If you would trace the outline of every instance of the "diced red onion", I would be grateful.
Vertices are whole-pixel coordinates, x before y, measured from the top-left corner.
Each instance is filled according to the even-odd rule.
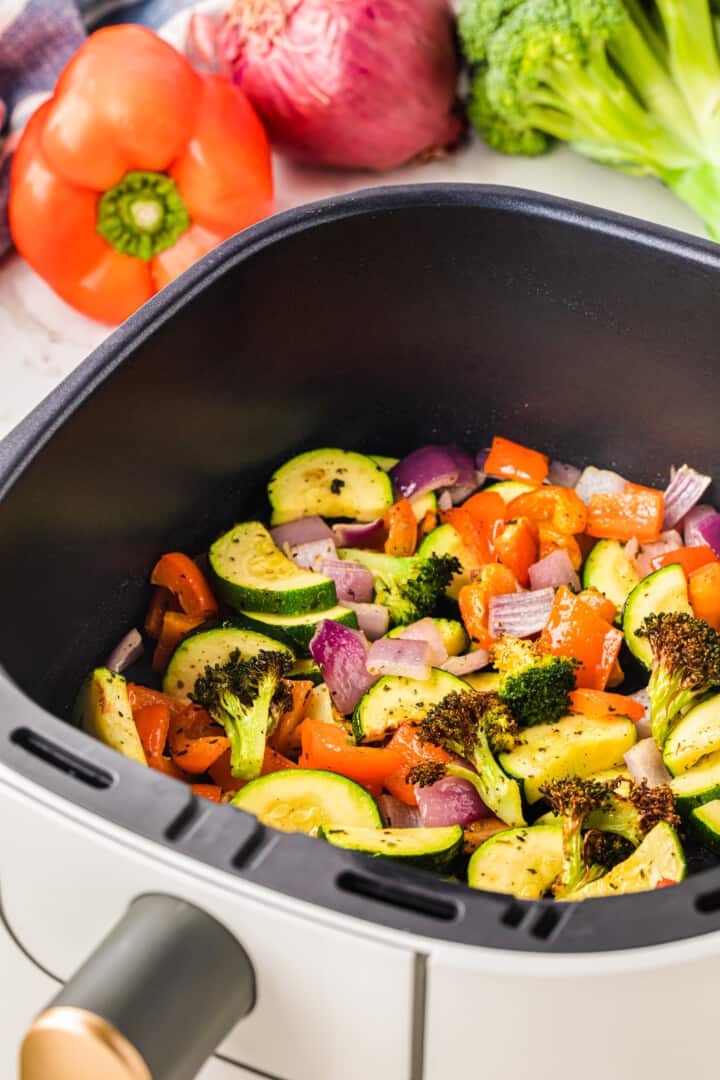
[[[335,538],[332,530],[320,516],[308,516],[284,524],[271,529],[271,536],[276,546],[282,550],[303,544],[319,540],[329,540],[334,542]]]
[[[640,546],[638,539],[635,535],[626,544],[624,550],[626,558],[632,562],[638,554]]]
[[[390,828],[414,828],[422,826],[418,808],[407,804],[389,794],[383,793],[378,797],[377,802],[385,827]]]
[[[637,570],[641,577],[645,577],[653,571],[652,560],[658,556],[673,551],[682,546],[682,538],[676,530],[670,530],[660,534],[657,541],[642,545],[640,552],[635,558],[634,562]]]
[[[383,520],[379,518],[367,523],[337,523],[332,526],[337,545],[341,547],[353,547],[383,550],[386,532]]]
[[[650,737],[652,733],[649,716],[650,705],[648,692],[647,688],[644,688],[628,696],[643,705],[646,711],[644,716],[639,720],[635,722],[635,726],[638,739],[644,739]]]
[[[349,600],[358,603],[372,602],[374,587],[374,576],[364,565],[348,560],[342,560],[330,557],[321,559],[313,569],[332,579],[335,583],[338,601],[342,603]]]
[[[362,633],[332,620],[325,619],[319,625],[309,645],[310,653],[320,668],[336,708],[343,714],[350,713],[363,695],[376,680],[367,670],[367,641]]]
[[[551,461],[549,468],[547,480],[548,484],[569,488],[574,488],[582,475],[582,471],[573,465],[556,461]]]
[[[446,489],[439,494],[437,502],[438,504],[438,508],[441,512],[451,509],[453,505],[453,500],[449,489]]]
[[[646,781],[650,788],[670,784],[671,777],[665,765],[660,751],[654,738],[650,737],[640,740],[624,754],[625,762],[634,780],[639,783]]]
[[[122,638],[110,653],[105,663],[106,668],[116,673],[120,673],[142,656],[144,649],[142,636],[137,628],[133,628]]]
[[[683,532],[684,542],[686,546],[702,546],[707,543],[699,530],[699,525],[702,520],[715,514],[716,512],[715,508],[708,504],[702,504],[694,507],[689,511],[684,520],[683,525]]]
[[[472,457],[465,451],[455,446],[446,446],[446,450],[450,454],[458,468],[458,478],[456,482],[448,491],[452,505],[458,505],[465,501],[479,486],[474,462]]]
[[[705,543],[712,548],[716,555],[720,554],[720,512],[704,517],[697,526],[698,533],[702,536]]]
[[[296,545],[287,545],[286,550],[292,560],[301,568],[307,570],[317,570],[318,564],[325,561],[333,560],[336,555],[335,545],[333,539],[319,539]]]
[[[535,591],[548,588],[555,588],[568,585],[578,592],[580,588],[580,582],[567,553],[564,549],[557,549],[529,567],[530,588]]]
[[[430,445],[416,449],[396,464],[390,471],[391,478],[396,489],[405,497],[416,496],[442,488],[451,487],[458,481],[460,471],[455,459],[445,447]]]
[[[367,669],[372,675],[379,676],[391,675],[423,680],[429,679],[431,673],[430,648],[426,641],[387,637],[376,641],[371,645],[367,655]]]
[[[592,495],[597,494],[614,494],[624,492],[626,480],[613,471],[598,469],[592,466],[588,466],[583,471],[575,486],[576,492],[583,501],[588,504]]]
[[[685,464],[676,471],[664,493],[664,510],[663,529],[674,528],[697,503],[712,482],[712,478],[699,473]]]
[[[374,641],[384,636],[389,628],[389,609],[383,605],[374,603],[357,603],[353,601],[345,600],[343,605],[356,612],[360,629],[370,641]]]
[[[489,604],[489,631],[492,637],[499,638],[506,634],[520,638],[524,638],[540,632],[544,627],[549,617],[553,605],[554,589],[546,588],[540,590],[508,594],[491,597]]]
[[[432,666],[440,666],[448,659],[448,653],[443,639],[432,618],[427,617],[405,627],[397,634],[397,638],[424,641],[429,645],[429,660]]]
[[[488,665],[489,661],[489,654],[486,650],[480,649],[476,649],[466,654],[450,657],[440,666],[446,671],[458,677],[460,677],[482,669]]]
[[[485,476],[485,465],[491,449],[487,447],[477,451],[475,458],[475,465],[477,470]]]
[[[426,787],[415,786],[415,791],[422,825],[426,827],[439,827],[457,824],[464,827],[486,816],[488,812],[475,787],[470,781],[457,777],[448,776]]]

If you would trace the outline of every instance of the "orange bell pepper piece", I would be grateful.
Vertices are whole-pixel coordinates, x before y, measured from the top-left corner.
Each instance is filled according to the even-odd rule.
[[[626,484],[625,491],[612,494],[592,494],[587,511],[587,523],[586,530],[589,535],[596,538],[609,538],[627,541],[635,537],[642,543],[656,541],[661,531],[664,509],[664,496],[662,491]]]
[[[191,778],[179,768],[174,763],[171,758],[164,755],[159,756],[148,760],[149,767],[165,775],[177,780],[187,783],[191,783]]]
[[[236,792],[245,786],[249,781],[239,779],[232,774],[231,767],[231,752],[228,748],[207,770],[214,783],[220,787],[223,792]],[[266,746],[260,775],[297,768],[297,764],[270,747]]]
[[[221,789],[218,785],[212,784],[190,784],[193,794],[216,803],[221,803]]]
[[[144,624],[145,633],[156,640],[161,636],[163,619],[166,611],[172,608],[175,599],[172,593],[163,587],[158,586],[153,589]]]
[[[549,619],[540,637],[540,644],[543,649],[556,655],[575,659],[580,663],[576,673],[576,687],[600,690],[604,689],[617,658],[623,639],[623,634],[594,611],[591,605],[579,599],[565,586],[557,590]]]
[[[303,767],[326,770],[341,774],[361,784],[370,785],[380,784],[389,775],[401,766],[401,757],[396,751],[386,748],[358,747],[349,743],[347,733],[340,726],[307,719],[302,724],[302,753],[300,761]]]
[[[133,714],[136,727],[148,762],[155,758],[160,757],[164,752],[169,730],[171,714],[167,704],[161,703],[146,706],[137,710]]]
[[[193,616],[173,611],[166,611],[163,617],[161,633],[154,652],[152,663],[152,669],[157,672],[164,671],[173,653],[182,640],[186,637],[195,629],[206,621],[205,616]]]
[[[516,592],[517,580],[512,570],[501,564],[490,563],[480,569],[477,579],[460,589],[458,600],[461,617],[466,630],[473,644],[482,648],[490,648],[493,642],[488,630],[489,602],[492,596]]]
[[[291,691],[292,699],[291,707],[281,716],[268,740],[269,744],[281,755],[293,754],[299,751],[301,743],[299,730],[305,716],[305,709],[308,697],[313,688],[313,683],[309,680],[301,680],[286,680]]]
[[[194,704],[188,704],[181,714],[172,717],[168,736],[168,746],[173,762],[185,772],[195,775],[206,772],[210,767],[231,745],[221,726],[217,724],[203,708]]]
[[[435,529],[437,525],[437,516],[435,512],[431,510],[427,510],[418,526],[418,537],[423,538]]]
[[[543,558],[557,550],[562,550],[566,552],[575,571],[579,571],[583,562],[583,556],[578,538],[572,535],[559,533],[550,526],[541,522],[538,527],[539,543],[539,558]]]
[[[705,621],[716,630],[720,630],[720,562],[716,561],[705,565],[691,573],[688,580],[688,593],[689,601],[695,616]]]
[[[127,685],[131,707],[135,716],[138,710],[154,705],[165,705],[169,710],[172,717],[179,715],[187,708],[187,701],[178,699],[159,691],[129,682]]]
[[[414,554],[417,545],[418,527],[410,501],[406,498],[402,498],[388,509],[384,517],[384,523],[387,533],[384,549],[387,554],[395,556],[409,556]]]
[[[583,532],[586,526],[587,514],[586,506],[574,490],[555,485],[547,485],[522,494],[508,503],[507,512],[509,518],[523,517],[550,525],[554,532],[564,535],[572,535]]]
[[[509,522],[500,534],[495,539],[494,544],[497,555],[503,565],[512,570],[520,584],[527,588],[529,584],[529,569],[538,559],[539,548],[537,530],[531,522],[524,518],[520,518]]]
[[[589,588],[583,590],[576,595],[576,599],[587,606],[603,619],[610,623],[613,622],[617,614],[617,607],[613,602],[597,589],[593,588]]]
[[[272,176],[268,141],[258,116],[240,88],[218,75],[195,73],[187,59],[147,28],[121,24],[92,34],[61,73],[51,99],[37,110],[26,127],[14,157],[9,212],[12,235],[19,252],[61,297],[85,315],[110,323],[120,323],[164,285],[217,244],[272,210]]]
[[[710,563],[719,562],[715,553],[708,545],[701,545],[690,547],[681,547],[657,556],[651,560],[652,569],[656,570],[672,564],[680,564],[688,578],[695,571]]]
[[[605,717],[625,716],[636,722],[642,719],[645,714],[645,708],[642,703],[624,695],[584,688],[574,690],[570,694],[571,712],[583,715],[593,719],[601,719]]]
[[[489,491],[475,494],[465,501],[461,507],[454,508],[442,514],[442,519],[453,525],[460,535],[466,548],[470,551],[479,565],[497,560],[494,544],[496,536],[502,531],[506,518],[506,506],[504,500],[495,492]]]
[[[179,552],[174,552],[163,555],[158,561],[151,574],[151,584],[163,586],[176,596],[183,612],[187,615],[206,618],[218,614],[219,606],[203,573],[191,558]]]
[[[490,476],[516,480],[527,483],[541,485],[548,474],[549,463],[546,455],[496,435],[493,439],[490,453],[487,458],[484,467],[484,472]]]
[[[450,755],[440,747],[420,739],[417,726],[406,721],[393,734],[386,747],[400,754],[402,763],[398,769],[383,778],[383,787],[392,795],[409,806],[418,806],[413,784],[408,782],[407,774],[414,766],[424,762],[447,763],[451,760]]]
[[[479,565],[493,561],[495,556],[490,540],[484,528],[477,526],[463,505],[462,507],[455,507],[441,513],[441,520],[452,525],[460,537],[464,546],[475,562]]]

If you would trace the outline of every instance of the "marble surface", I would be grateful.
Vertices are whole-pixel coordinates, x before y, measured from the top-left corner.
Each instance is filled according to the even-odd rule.
[[[392,184],[451,181],[509,185],[544,192],[612,209],[702,236],[702,227],[692,213],[653,180],[622,175],[580,158],[564,147],[540,159],[519,159],[497,155],[475,140],[456,155],[426,165],[408,167],[383,175],[318,171],[296,168],[282,161],[276,161],[277,209],[281,211],[301,203],[364,187]],[[83,317],[66,306],[15,254],[0,261],[0,439],[62,380],[111,330]]]

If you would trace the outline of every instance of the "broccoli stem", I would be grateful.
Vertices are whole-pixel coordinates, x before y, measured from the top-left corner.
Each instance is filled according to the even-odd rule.
[[[250,780],[259,777],[262,767],[268,729],[270,708],[275,686],[269,681],[261,689],[247,714],[236,719],[231,711],[227,710],[224,725],[231,744],[231,773],[239,779]]]
[[[508,826],[516,827],[526,825],[522,809],[522,801],[518,783],[506,775],[495,760],[485,732],[481,725],[478,730],[474,749],[471,758],[478,775],[477,787],[484,804]]]
[[[669,188],[702,218],[711,237],[716,240],[720,240],[720,168],[709,162],[701,162],[695,166],[674,174],[662,177]]]
[[[583,842],[581,822],[567,816],[563,821],[563,864],[561,873],[559,878],[553,887],[553,895],[558,896],[563,896],[575,889],[583,878],[586,871],[583,856]]]
[[[720,131],[720,118],[718,114],[720,103],[720,62],[712,17],[708,0],[655,0],[663,22],[667,39],[670,70],[695,118],[698,128],[707,143],[717,142]]]

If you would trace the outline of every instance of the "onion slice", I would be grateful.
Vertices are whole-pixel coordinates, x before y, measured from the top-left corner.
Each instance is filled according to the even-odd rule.
[[[419,811],[416,807],[408,805],[390,794],[382,793],[376,801],[386,828],[414,828],[422,826]]]
[[[448,659],[448,653],[443,639],[432,618],[427,617],[405,627],[397,634],[397,638],[424,641],[429,645],[429,659],[432,666],[440,666]]]
[[[105,667],[116,673],[120,673],[141,657],[144,651],[143,640],[140,632],[136,627],[127,632],[110,653],[105,663]]]
[[[390,471],[391,478],[396,489],[406,498],[414,497],[441,488],[451,487],[458,482],[460,470],[453,456],[445,447],[431,445],[416,449],[396,464]]]
[[[506,634],[521,638],[528,637],[541,631],[548,620],[554,602],[554,588],[546,588],[538,590],[520,593],[513,593],[491,597],[489,605],[489,631],[492,637],[499,638]]]
[[[477,649],[471,652],[457,656],[450,657],[441,665],[442,669],[458,677],[466,675],[485,668],[488,664],[490,659],[489,654],[486,650],[481,649]]]
[[[650,737],[642,739],[627,751],[624,756],[626,764],[634,780],[638,783],[646,782],[650,787],[662,786],[670,783],[671,777],[665,765],[657,744],[654,738]]]
[[[558,461],[551,461],[549,468],[547,480],[549,484],[573,489],[581,477],[582,471],[574,465],[568,464]]]
[[[580,580],[565,549],[559,549],[552,552],[529,567],[530,588],[535,591],[548,588],[556,588],[562,586],[570,586],[577,592],[580,588]]]
[[[427,680],[431,675],[430,648],[426,641],[387,637],[376,641],[371,645],[367,655],[367,669],[372,675],[379,676],[389,675],[406,677],[419,680]]]
[[[284,551],[286,545],[291,548],[303,544],[319,540],[327,540],[334,541],[334,535],[332,530],[320,516],[308,516],[278,526],[270,530],[273,541],[278,548]]]
[[[588,466],[583,471],[575,486],[575,490],[584,503],[589,504],[592,495],[599,494],[613,494],[622,493],[625,489],[625,479],[618,474],[609,470],[602,470],[592,466]]]
[[[310,653],[320,668],[336,708],[343,714],[349,714],[364,694],[376,680],[367,670],[367,643],[362,633],[334,621],[325,619],[319,625],[309,645]]]
[[[704,517],[697,526],[698,532],[706,544],[712,548],[716,555],[720,555],[720,512]]]
[[[444,448],[454,461],[458,469],[458,477],[456,483],[447,490],[453,505],[459,505],[479,488],[478,477],[473,458],[467,452],[456,446],[448,446]]]
[[[460,777],[447,776],[426,787],[415,786],[415,791],[422,825],[426,827],[438,827],[456,824],[466,826],[488,815],[487,808],[481,799],[475,787],[470,781]]]
[[[343,560],[330,557],[321,559],[314,568],[320,573],[330,578],[335,582],[337,597],[340,602],[351,601],[359,603],[364,603],[372,601],[374,586],[374,576],[364,565],[348,560]]]
[[[366,548],[376,550],[382,550],[384,545],[386,531],[384,526],[383,519],[379,518],[367,523],[336,523],[332,527],[336,542],[339,547],[351,547]]]
[[[316,571],[319,563],[333,560],[337,553],[333,539],[324,538],[293,545],[286,545],[289,556],[298,566],[305,570]]]
[[[357,603],[346,599],[343,605],[356,612],[360,629],[370,641],[374,641],[384,636],[389,628],[389,609],[383,605],[374,603]]]
[[[670,530],[660,534],[657,541],[642,545],[641,550],[634,560],[635,566],[642,579],[653,571],[652,561],[656,557],[678,549],[682,544],[682,537],[676,530]]]
[[[639,720],[635,722],[635,727],[638,740],[642,740],[651,736],[652,732],[649,717],[650,702],[647,688],[644,688],[628,696],[645,707],[645,715]]]
[[[685,517],[683,524],[683,532],[684,544],[687,546],[702,546],[707,543],[699,530],[699,526],[702,520],[715,514],[716,512],[715,508],[708,504],[701,504],[692,508]]]
[[[663,529],[674,528],[697,503],[710,485],[712,481],[711,477],[701,474],[684,464],[675,472],[664,494],[664,510]]]

